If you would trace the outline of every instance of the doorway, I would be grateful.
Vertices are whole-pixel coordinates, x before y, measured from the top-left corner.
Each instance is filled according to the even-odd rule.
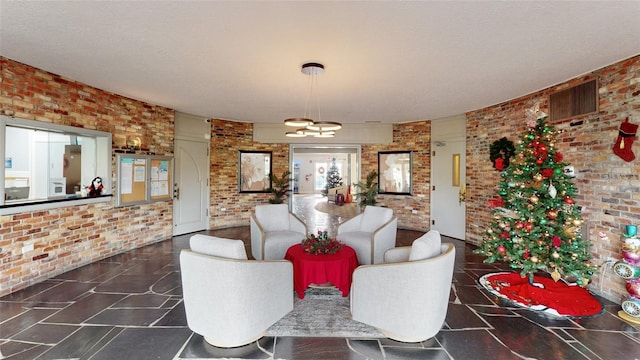
[[[338,170],[344,186],[358,181],[360,170],[360,159],[361,149],[360,145],[324,145],[302,144],[291,144],[289,154],[291,171],[293,175],[291,189],[294,190],[289,198],[289,205],[293,213],[304,221],[310,230],[319,229],[330,230],[334,225],[335,218],[319,212],[314,208],[317,203],[328,199],[322,194],[325,188],[328,171],[334,163]]]
[[[454,238],[464,240],[466,232],[466,163],[465,159],[466,149],[466,118],[464,114],[459,116],[432,121],[431,128],[431,220],[430,229],[438,230],[441,234]]]
[[[173,236],[209,229],[209,205],[210,201],[209,194],[210,185],[209,180],[210,159],[209,154],[211,128],[209,119],[187,114],[176,112],[175,119],[175,137],[174,158],[175,162],[173,212]]]

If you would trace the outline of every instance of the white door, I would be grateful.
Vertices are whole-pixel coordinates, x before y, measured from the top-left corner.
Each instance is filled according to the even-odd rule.
[[[209,215],[209,148],[208,143],[182,140],[176,140],[174,152],[175,162],[175,174],[173,216],[174,221],[173,236],[208,229]]]
[[[455,118],[432,122],[431,193],[431,229],[438,230],[441,234],[458,239],[464,240],[466,229],[466,205],[464,199],[466,190],[465,177],[466,173],[465,150],[465,118]]]

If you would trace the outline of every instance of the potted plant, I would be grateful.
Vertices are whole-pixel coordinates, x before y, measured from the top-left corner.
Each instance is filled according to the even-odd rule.
[[[280,204],[284,202],[284,200],[290,191],[291,173],[289,170],[283,172],[282,177],[278,178],[275,174],[271,173],[269,174],[269,178],[271,181],[271,186],[268,190],[273,196],[269,200],[269,204]]]
[[[376,200],[376,196],[378,193],[378,183],[374,181],[376,180],[378,175],[376,171],[372,171],[367,175],[365,183],[359,182],[354,185],[358,192],[355,195],[356,199],[358,200],[360,205],[374,205],[378,202]]]

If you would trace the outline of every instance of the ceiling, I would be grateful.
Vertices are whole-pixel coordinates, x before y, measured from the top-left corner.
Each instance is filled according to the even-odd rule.
[[[0,1],[0,55],[48,71],[125,96],[200,116],[259,123],[281,123],[285,118],[303,116],[309,91],[309,77],[300,73],[301,64],[312,61],[325,64],[326,72],[319,76],[316,89],[323,121],[397,123],[448,117],[503,102],[564,81],[640,53],[640,1],[460,1],[450,2],[428,1],[126,1]],[[319,121],[315,105],[310,116]]]

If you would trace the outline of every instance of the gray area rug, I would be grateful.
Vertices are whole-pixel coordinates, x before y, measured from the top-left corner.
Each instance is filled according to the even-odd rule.
[[[385,338],[382,334],[374,328],[365,324],[352,320],[350,310],[349,297],[342,297],[341,292],[335,288],[308,288],[305,293],[305,299],[300,299],[295,295],[293,311],[269,328],[265,335],[272,336],[317,337],[376,338]]]

